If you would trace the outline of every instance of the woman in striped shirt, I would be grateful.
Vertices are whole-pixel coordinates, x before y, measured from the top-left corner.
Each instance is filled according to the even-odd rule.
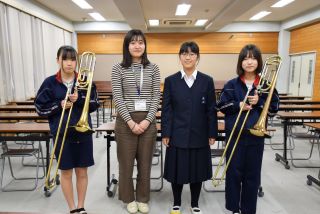
[[[119,199],[127,204],[127,209],[129,213],[134,213],[138,212],[145,213],[149,212],[148,202],[150,197],[150,175],[153,152],[157,134],[156,123],[156,114],[158,107],[160,96],[160,74],[158,66],[150,62],[147,57],[145,35],[139,30],[131,30],[126,34],[123,44],[123,61],[114,65],[112,69],[112,90],[118,114],[116,121],[115,131],[117,146],[117,155],[119,163]],[[134,162],[136,158],[138,174],[136,188],[136,195],[134,195],[134,189],[132,177]]]

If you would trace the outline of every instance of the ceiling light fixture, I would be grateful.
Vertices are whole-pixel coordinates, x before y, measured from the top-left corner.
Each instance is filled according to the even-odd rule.
[[[295,0],[281,0],[271,6],[272,7],[277,7],[275,8],[283,7],[293,2]]]
[[[208,20],[206,19],[198,19],[195,24],[195,26],[204,26]]]
[[[158,19],[150,19],[149,21],[149,25],[152,26],[159,26],[159,22],[160,23]]]
[[[84,0],[72,0],[72,2],[73,2],[81,8],[84,9],[92,9],[92,6],[89,4]]]
[[[262,11],[258,13],[251,17],[250,20],[258,20],[270,14],[271,12],[266,11]]]
[[[181,4],[177,5],[175,16],[176,15],[177,16],[183,16],[187,15],[191,7],[191,4]]]
[[[106,21],[106,20],[100,13],[94,12],[92,13],[88,13],[89,15],[97,21]]]

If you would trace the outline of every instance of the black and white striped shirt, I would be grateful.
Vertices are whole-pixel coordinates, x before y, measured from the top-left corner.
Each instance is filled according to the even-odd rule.
[[[134,101],[139,99],[146,100],[146,110],[148,113],[146,119],[151,122],[155,119],[155,116],[158,108],[160,97],[160,73],[159,69],[157,65],[152,63],[148,64],[143,70],[143,84],[141,89],[140,98],[139,97],[137,89],[137,85],[140,86],[141,68],[142,64],[138,63],[132,63],[131,67],[127,68],[122,67],[119,62],[113,66],[112,71],[111,77],[112,81],[112,90],[113,96],[117,110],[121,117],[127,122],[131,119],[130,113],[136,111],[135,108]]]

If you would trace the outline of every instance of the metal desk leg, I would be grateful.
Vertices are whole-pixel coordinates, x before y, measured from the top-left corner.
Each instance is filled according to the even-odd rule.
[[[102,105],[103,117],[103,124],[105,121],[105,102],[104,100]]]
[[[287,169],[291,169],[290,168],[287,158],[287,140],[288,124],[288,120],[284,120],[284,139],[283,137],[284,145],[283,156],[281,156],[281,155],[277,153],[275,154],[276,158],[275,159],[276,161],[280,161],[280,160],[285,164],[285,168]]]
[[[115,185],[119,182],[117,181],[119,180],[115,179],[115,175],[113,174],[110,176],[110,150],[112,137],[111,134],[108,134],[104,137],[107,138],[107,186],[106,188],[107,194],[109,197],[113,197],[115,194]],[[110,178],[112,176],[111,180]]]
[[[314,183],[318,186],[320,186],[320,171],[319,169],[318,178],[317,180],[315,177],[314,177],[310,175],[307,175],[307,183],[308,185],[312,185],[312,183]]]

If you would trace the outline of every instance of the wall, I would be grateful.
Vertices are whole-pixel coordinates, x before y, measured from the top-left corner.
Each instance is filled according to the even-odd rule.
[[[200,54],[200,61],[198,65],[198,70],[212,76],[216,80],[222,80],[226,81],[236,76],[236,67],[238,56],[238,54]],[[176,72],[181,69],[181,65],[177,54],[148,54],[148,58],[149,58],[151,62],[158,64],[161,74],[161,82],[164,82],[164,78]],[[111,81],[111,75],[112,65],[122,60],[122,55],[118,54],[110,55],[112,54],[107,54],[103,55],[99,54],[97,57],[94,78],[95,81]],[[263,54],[263,59],[271,55],[269,54]]]
[[[200,47],[201,53],[208,53],[212,54],[219,53],[238,53],[243,46],[249,43],[254,43],[258,45],[263,53],[277,53],[278,43],[278,32],[270,32],[268,33],[152,33],[146,34],[147,40],[148,53],[174,54],[178,52],[181,43],[192,40],[198,43]],[[78,49],[79,53],[86,51],[92,51],[98,54],[122,54],[122,46],[124,34],[120,33],[108,34],[101,33],[95,34],[87,34],[79,33],[77,38],[78,42]]]
[[[290,52],[290,54],[297,53],[312,51],[316,51],[317,52],[316,56],[315,71],[314,80],[313,95],[313,99],[317,99],[320,100],[320,53],[319,55],[320,49],[320,22],[318,22],[311,25],[310,25],[297,29],[291,31]]]
[[[152,33],[146,34],[148,51],[148,56],[151,61],[159,65],[161,73],[161,81],[163,82],[165,77],[178,71],[181,67],[177,54],[181,43],[185,41],[194,40],[199,44],[201,54],[198,69],[203,72],[213,76],[215,80],[227,80],[235,77],[235,73],[238,55],[239,52],[244,45],[250,43],[255,43],[260,47],[263,53],[264,57],[277,53],[278,47],[278,33],[271,33],[157,33]],[[105,34],[101,33],[89,34],[81,34],[79,33],[77,37],[79,54],[85,51],[91,51],[97,53],[97,59],[94,80],[110,80],[111,70],[113,64],[121,61],[122,57],[122,46],[124,34],[120,33]]]

